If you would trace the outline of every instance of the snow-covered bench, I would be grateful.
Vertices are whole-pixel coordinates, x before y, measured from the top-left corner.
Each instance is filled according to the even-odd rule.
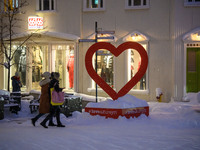
[[[14,92],[10,93],[9,91],[1,90],[0,91],[0,95],[1,99],[5,100],[4,101],[4,108],[9,108],[10,110],[11,111],[17,114],[18,114],[18,111],[21,110],[21,95],[20,97],[21,93],[19,92]]]
[[[38,110],[39,106],[39,99],[35,100],[31,100],[30,103],[29,107],[30,109],[31,114],[32,113]]]

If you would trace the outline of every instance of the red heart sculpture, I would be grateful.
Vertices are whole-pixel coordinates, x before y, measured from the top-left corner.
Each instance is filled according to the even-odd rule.
[[[148,64],[148,57],[147,53],[143,47],[138,43],[134,42],[127,42],[123,43],[116,48],[111,44],[106,42],[100,42],[93,44],[88,50],[85,57],[85,63],[86,69],[91,78],[114,100],[119,99],[117,98],[123,96],[126,94],[131,90],[144,75],[146,71]],[[92,58],[95,52],[100,49],[105,49],[111,52],[114,56],[118,57],[122,52],[128,49],[135,49],[140,54],[141,58],[141,65],[138,71],[132,79],[123,87],[122,87],[118,93],[113,90],[96,72],[93,67],[92,62]]]

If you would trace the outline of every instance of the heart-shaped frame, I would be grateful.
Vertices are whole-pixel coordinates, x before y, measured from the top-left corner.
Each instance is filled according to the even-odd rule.
[[[88,49],[88,50],[85,56],[85,63],[86,69],[91,78],[110,96],[113,100],[115,100],[122,96],[123,96],[129,92],[137,83],[144,75],[147,69],[148,63],[148,56],[146,51],[143,47],[143,46],[138,43],[134,42],[127,42],[123,43],[116,48],[116,47],[109,43],[105,42],[99,42],[94,44]],[[117,57],[123,52],[126,50],[130,49],[134,49],[135,50],[140,54],[141,58],[141,65],[138,71],[127,84],[122,87],[118,93],[111,88],[96,72],[93,67],[92,62],[92,58],[95,52],[100,49],[105,49],[109,51],[116,57]]]

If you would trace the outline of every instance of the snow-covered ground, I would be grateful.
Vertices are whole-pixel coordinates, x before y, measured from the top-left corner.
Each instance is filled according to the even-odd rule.
[[[39,125],[44,117],[40,118],[34,127],[31,123],[30,119],[38,113],[31,114],[29,108],[29,102],[25,100],[22,101],[22,109],[18,115],[10,113],[8,110],[5,110],[5,118],[0,121],[0,150],[57,150],[114,150],[145,150],[143,149],[152,150],[200,150],[200,111],[199,113],[200,104],[197,100],[197,94],[191,93],[186,97],[191,101],[189,102],[180,102],[162,103],[152,102],[148,103],[150,108],[150,113],[149,118],[143,115],[138,118],[134,118],[126,119],[124,116],[117,119],[105,119],[104,117],[96,116],[91,116],[87,113],[74,112],[72,117],[67,118],[63,115],[61,115],[62,123],[66,125],[66,128],[50,127],[46,129]]]

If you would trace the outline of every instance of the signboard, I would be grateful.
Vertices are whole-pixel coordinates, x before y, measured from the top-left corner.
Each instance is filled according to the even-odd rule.
[[[28,17],[28,29],[43,29],[43,17]]]

